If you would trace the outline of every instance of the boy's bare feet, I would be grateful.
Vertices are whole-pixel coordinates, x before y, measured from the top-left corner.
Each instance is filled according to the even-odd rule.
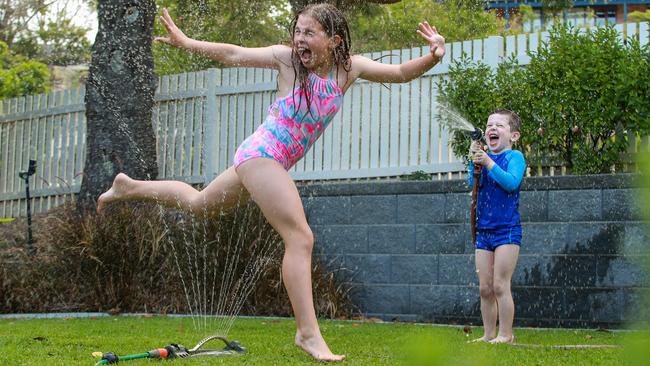
[[[513,334],[512,336],[508,337],[502,336],[498,336],[495,338],[489,341],[489,343],[494,344],[500,344],[504,343],[511,344],[515,342],[515,338]]]
[[[132,180],[126,174],[120,173],[114,178],[112,186],[109,190],[99,196],[97,203],[97,212],[100,213],[104,209],[105,205],[111,202],[116,201],[122,198]]]
[[[484,336],[473,340],[468,343],[470,343],[490,342],[495,338],[491,338],[485,335]]]
[[[345,355],[336,355],[331,352],[321,335],[319,334],[310,337],[302,336],[298,330],[295,337],[295,344],[313,357],[315,361],[336,362],[345,360]]]

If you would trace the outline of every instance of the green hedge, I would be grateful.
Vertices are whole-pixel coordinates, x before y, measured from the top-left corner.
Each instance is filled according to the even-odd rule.
[[[613,27],[597,28],[587,32],[560,25],[550,30],[550,37],[536,53],[531,53],[531,63],[522,68],[514,59],[506,60],[495,70],[484,64],[464,58],[451,66],[449,79],[440,83],[442,102],[450,104],[475,125],[483,128],[490,112],[497,108],[511,109],[522,117],[522,138],[518,147],[523,150],[530,165],[558,164],[566,166],[575,174],[609,173],[612,167],[625,162],[630,139],[645,136],[650,132],[650,89],[649,45],[641,46],[637,40],[623,39]],[[459,156],[465,155],[469,145],[468,139],[456,132],[453,143],[454,152]]]

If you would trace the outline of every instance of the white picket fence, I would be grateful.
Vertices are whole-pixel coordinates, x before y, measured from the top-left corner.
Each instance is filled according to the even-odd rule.
[[[439,179],[458,177],[465,168],[450,148],[450,132],[438,124],[436,115],[439,80],[447,76],[451,62],[460,58],[464,53],[495,68],[504,57],[514,55],[523,66],[529,63],[528,51],[535,51],[548,36],[547,32],[504,37],[496,36],[477,40],[451,43],[443,61],[420,78],[406,84],[390,84],[386,86],[359,80],[347,91],[341,110],[328,129],[307,154],[290,172],[296,180],[340,179],[397,176],[419,171],[436,174]],[[176,179],[199,184],[208,182],[231,164],[235,149],[264,119],[267,108],[275,98],[276,76],[271,70],[232,68],[165,76],[160,78],[152,120],[157,134],[157,147],[160,179]],[[0,217],[14,217],[26,214],[25,185],[17,173],[26,170],[30,159],[37,160],[38,167],[31,184],[32,206],[35,212],[47,211],[79,191],[85,156],[85,126],[84,89],[79,89],[5,100],[0,105]],[[415,48],[365,54],[386,63],[400,63],[420,55],[429,49]],[[620,35],[639,38],[643,44],[648,43],[648,23],[618,25]]]

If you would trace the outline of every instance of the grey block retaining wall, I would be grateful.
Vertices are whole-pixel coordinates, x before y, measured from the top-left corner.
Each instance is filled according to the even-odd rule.
[[[470,193],[464,181],[440,181],[312,184],[300,187],[306,213],[316,239],[315,254],[333,270],[339,270],[354,285],[353,300],[366,315],[398,320],[480,324],[478,281],[474,266],[474,256],[469,223]],[[648,262],[649,236],[636,208],[637,198],[634,175],[602,175],[578,177],[544,177],[526,178],[523,183],[520,204],[523,232],[520,256],[513,280],[513,296],[515,301],[517,325],[586,327],[616,327],[639,318],[641,297],[650,293],[650,276],[642,269],[642,261]]]

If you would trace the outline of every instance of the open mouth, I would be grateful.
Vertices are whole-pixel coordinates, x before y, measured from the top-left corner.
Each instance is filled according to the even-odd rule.
[[[494,144],[498,143],[499,139],[499,138],[498,134],[494,133],[490,133],[489,135],[488,133],[488,140],[489,144]]]
[[[306,63],[310,61],[312,57],[312,53],[310,49],[302,47],[298,47],[300,48],[297,48],[297,52],[300,58],[303,63]]]

